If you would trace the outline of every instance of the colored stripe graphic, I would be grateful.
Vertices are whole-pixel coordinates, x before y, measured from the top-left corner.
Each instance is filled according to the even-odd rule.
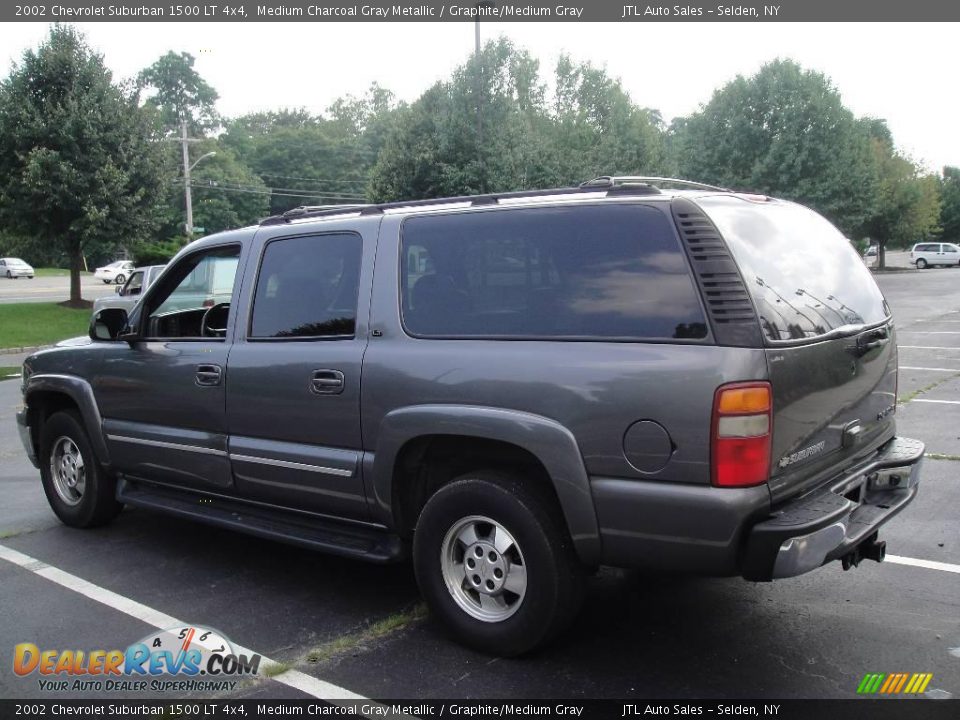
[[[923,694],[933,677],[933,673],[866,673],[857,687],[857,694]]]

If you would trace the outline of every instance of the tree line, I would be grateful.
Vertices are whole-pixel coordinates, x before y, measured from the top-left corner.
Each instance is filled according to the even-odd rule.
[[[658,110],[638,105],[608,71],[563,55],[547,74],[527,51],[502,38],[487,43],[481,51],[410,103],[399,102],[390,91],[374,83],[363,95],[340,97],[321,115],[293,107],[227,118],[216,113],[217,92],[196,72],[192,55],[169,52],[130,81],[118,82],[75,27],[55,24],[40,47],[26,52],[0,86],[0,254],[26,254],[36,264],[67,264],[71,269],[71,303],[80,304],[79,275],[86,257],[105,259],[125,247],[143,263],[164,262],[190,238],[185,226],[184,165],[181,137],[186,126],[195,225],[206,234],[244,225],[300,205],[347,204],[567,186],[602,175],[667,175],[795,200],[818,210],[858,243],[868,239],[882,248],[936,238],[960,240],[960,169],[949,167],[931,174],[898,150],[884,120],[853,115],[828,77],[787,60],[773,60],[751,77],[736,76],[695,112],[666,124]]]

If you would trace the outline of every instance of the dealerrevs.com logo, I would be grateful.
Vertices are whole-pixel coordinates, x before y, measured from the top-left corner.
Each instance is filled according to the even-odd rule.
[[[41,691],[174,691],[179,692],[233,690],[237,683],[235,678],[258,674],[261,655],[237,653],[228,639],[218,631],[199,626],[173,628],[150,635],[122,650],[72,650],[40,649],[35,643],[20,643],[14,647],[13,673],[21,677],[36,676]]]

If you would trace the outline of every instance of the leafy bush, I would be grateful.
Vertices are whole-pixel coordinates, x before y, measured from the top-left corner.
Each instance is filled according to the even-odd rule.
[[[146,243],[137,247],[134,253],[135,261],[138,266],[157,265],[161,265],[165,264],[182,248],[183,244],[175,238],[170,240]]]

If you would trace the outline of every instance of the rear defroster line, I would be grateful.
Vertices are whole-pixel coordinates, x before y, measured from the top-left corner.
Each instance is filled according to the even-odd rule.
[[[0,545],[0,558],[31,572],[45,579],[161,630],[191,625],[181,620],[59,569],[4,545]],[[316,698],[335,704],[350,704],[361,703],[380,710],[386,708],[346,689],[293,669],[286,669],[268,678]],[[258,653],[261,657],[260,677],[268,677],[271,671],[282,670],[283,664]],[[235,644],[236,652],[251,655],[256,651]],[[382,716],[376,709],[369,717]]]

